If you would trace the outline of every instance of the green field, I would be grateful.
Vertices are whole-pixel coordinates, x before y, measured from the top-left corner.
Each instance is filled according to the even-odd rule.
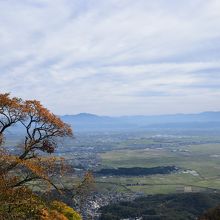
[[[190,186],[192,190],[215,190],[220,190],[220,144],[202,144],[198,145],[192,145],[182,146],[178,148],[149,149],[133,150],[124,149],[120,150],[116,150],[100,154],[102,161],[102,167],[150,167],[174,165],[183,169],[180,172],[167,175],[157,175],[142,177],[111,177],[99,178],[98,181],[120,184],[135,192],[138,192],[147,194],[168,193],[175,192],[179,189],[184,188],[184,186]],[[192,170],[196,173],[184,173],[183,170]]]

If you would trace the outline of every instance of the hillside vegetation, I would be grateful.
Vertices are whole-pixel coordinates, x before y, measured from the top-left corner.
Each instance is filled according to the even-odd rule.
[[[158,220],[193,220],[202,215],[203,212],[212,207],[217,206],[220,202],[220,194],[204,193],[187,193],[185,194],[179,194],[159,195],[149,196],[141,198],[138,198],[133,201],[129,202],[121,202],[117,204],[112,204],[105,207],[101,208],[102,215],[101,216],[101,220],[116,220],[141,217],[145,220],[157,219]],[[200,220],[215,220],[215,218],[203,218]],[[210,212],[204,217],[211,216]],[[217,211],[211,213],[218,213],[219,215],[219,210],[215,210]]]

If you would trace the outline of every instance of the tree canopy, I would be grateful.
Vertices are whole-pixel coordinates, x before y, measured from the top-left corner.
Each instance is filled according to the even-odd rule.
[[[57,188],[52,179],[53,175],[62,175],[62,169],[57,169],[57,165],[63,166],[62,159],[50,156],[49,158],[46,154],[52,154],[57,146],[59,138],[70,137],[73,135],[71,127],[43,106],[39,101],[33,100],[25,100],[15,97],[10,98],[10,94],[6,93],[4,94],[0,94],[0,219],[7,219],[81,219],[81,217],[72,209],[63,203],[59,202],[53,202],[45,201],[31,189],[33,182],[38,181],[46,182],[48,186]],[[19,153],[14,154],[3,146],[5,139],[4,135],[6,130],[14,125],[18,125],[22,127],[25,132],[22,143],[19,146]]]

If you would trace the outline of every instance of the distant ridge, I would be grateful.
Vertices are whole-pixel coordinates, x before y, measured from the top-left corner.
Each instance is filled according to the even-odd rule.
[[[67,116],[65,117],[74,117],[72,116],[77,117],[83,117],[81,118],[88,117],[99,117],[99,116],[94,114],[88,113],[78,113],[80,114],[72,115],[66,115],[63,117]]]
[[[81,119],[79,120],[84,119],[96,119],[94,118],[99,119],[97,118],[102,117],[94,114],[86,113],[78,113],[80,114],[72,115],[67,115],[61,116],[61,118],[66,119],[71,119],[69,120],[74,119]]]
[[[121,130],[132,130],[137,129],[141,130],[158,129],[203,129],[201,130],[220,129],[220,112],[213,112],[204,112],[196,114],[181,114],[159,115],[155,115],[147,116],[143,115],[127,116],[119,116],[115,117],[111,116],[101,116],[93,114],[87,113],[82,113],[74,115],[65,115],[61,117],[64,121],[70,124],[74,127],[74,130],[81,131],[81,130],[86,131],[106,131],[110,130],[114,131]]]

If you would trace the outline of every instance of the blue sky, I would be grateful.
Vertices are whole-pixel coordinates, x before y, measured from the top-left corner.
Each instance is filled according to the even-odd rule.
[[[220,0],[187,0],[183,1],[169,0],[48,0],[0,0],[0,92],[10,92],[12,96],[17,96],[27,99],[38,99],[47,107],[57,114],[73,114],[81,112],[89,112],[104,115],[116,115],[185,113],[220,110]]]

